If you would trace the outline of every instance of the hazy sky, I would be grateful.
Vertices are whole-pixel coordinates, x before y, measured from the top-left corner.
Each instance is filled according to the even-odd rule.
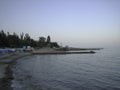
[[[29,33],[31,37],[36,39],[40,36],[45,36],[50,35],[52,39],[52,41],[58,41],[58,42],[63,44],[64,45],[77,46],[86,47],[109,45],[120,45],[120,0],[0,0],[0,30],[8,31],[11,32],[15,32],[19,34],[22,32],[27,33]]]

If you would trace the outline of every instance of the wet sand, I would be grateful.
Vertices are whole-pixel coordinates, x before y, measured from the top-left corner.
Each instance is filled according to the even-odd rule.
[[[15,64],[16,60],[20,58],[31,54],[27,53],[24,53],[14,52],[16,53],[12,53],[4,56],[4,55],[0,57],[0,90],[12,90],[11,86],[11,82],[13,78],[12,74],[12,70],[11,69],[14,64]]]

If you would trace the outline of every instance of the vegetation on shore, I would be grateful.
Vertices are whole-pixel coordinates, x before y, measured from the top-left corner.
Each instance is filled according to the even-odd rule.
[[[39,37],[39,40],[34,40],[33,37],[32,39],[28,33],[25,33],[24,35],[23,31],[20,35],[18,35],[14,32],[15,33],[11,34],[9,32],[5,33],[2,29],[0,32],[0,48],[7,48],[5,47],[10,48],[20,48],[24,46],[39,47],[59,47],[58,43],[56,42],[51,42],[50,36],[46,37],[48,38],[43,37]]]

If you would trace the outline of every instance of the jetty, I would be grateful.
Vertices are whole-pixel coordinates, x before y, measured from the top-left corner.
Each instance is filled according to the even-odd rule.
[[[87,50],[73,51],[63,50],[59,50],[48,48],[41,48],[43,49],[35,50],[32,52],[31,53],[31,54],[36,55],[42,55],[55,54],[93,54],[97,52],[91,50]]]

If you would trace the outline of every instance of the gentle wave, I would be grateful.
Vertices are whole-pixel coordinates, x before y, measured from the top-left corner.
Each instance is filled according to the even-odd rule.
[[[13,73],[14,79],[12,82],[12,86],[14,90],[120,90],[120,71],[119,73],[120,68],[119,63],[120,65],[119,55],[119,53],[117,57],[113,52],[104,51],[103,49],[103,52],[97,53],[93,55],[52,55],[36,56],[38,55],[33,56],[25,57],[17,61],[16,65],[14,65],[13,69]]]

